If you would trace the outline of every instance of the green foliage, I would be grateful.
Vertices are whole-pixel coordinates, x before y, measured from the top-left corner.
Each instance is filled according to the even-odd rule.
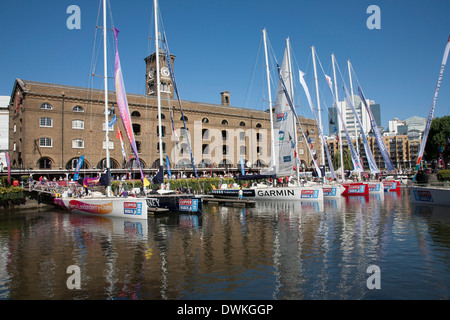
[[[197,193],[202,192],[207,193],[213,189],[213,187],[218,188],[220,184],[228,184],[235,183],[234,178],[201,178],[197,180],[196,178],[188,178],[184,179],[170,179],[172,180],[165,179],[164,183],[170,183],[170,189],[175,190],[179,188],[183,188],[190,189]],[[125,189],[130,190],[133,188],[140,188],[142,184],[142,180],[128,180],[124,182],[115,180],[117,181],[112,181],[111,186],[112,191],[118,190],[121,183]],[[159,189],[161,186],[151,183],[148,189]],[[237,181],[238,185],[242,185],[246,182],[242,181]]]
[[[450,170],[440,170],[438,174],[438,179],[442,181],[450,181]]]
[[[446,146],[447,138],[450,138],[450,116],[445,116],[441,118],[435,118],[432,122],[426,144],[424,154],[424,158],[429,161],[435,160],[439,159],[439,149],[442,147],[446,147],[443,153],[445,161],[449,160],[450,152],[450,145]]]
[[[344,166],[344,170],[352,170],[353,168],[350,151],[348,148],[343,148],[343,156]],[[340,160],[340,152],[338,148],[337,151],[334,155],[333,160],[332,159],[333,166],[336,170],[341,167]]]

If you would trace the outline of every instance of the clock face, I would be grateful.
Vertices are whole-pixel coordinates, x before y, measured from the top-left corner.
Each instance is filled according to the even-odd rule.
[[[168,75],[169,77],[169,69],[167,67],[163,67],[162,69],[161,67],[161,73],[162,75],[167,77]]]

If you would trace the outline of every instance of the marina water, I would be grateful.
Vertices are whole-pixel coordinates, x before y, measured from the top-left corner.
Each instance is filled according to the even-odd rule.
[[[381,197],[353,197],[307,203],[279,202],[258,202],[255,207],[245,208],[205,205],[203,215],[164,214],[149,217],[148,221],[131,220],[75,215],[54,209],[39,211],[20,211],[0,214],[0,300],[40,299],[49,300],[96,299],[147,299],[151,300],[256,299],[273,300],[308,299],[313,300],[336,299],[448,299],[450,295],[450,211],[448,207],[414,206],[409,203],[409,192],[405,187],[400,194],[386,193]],[[70,287],[71,271],[74,265],[79,271],[79,288]],[[374,280],[379,288],[370,285]],[[372,272],[374,265],[380,272]]]

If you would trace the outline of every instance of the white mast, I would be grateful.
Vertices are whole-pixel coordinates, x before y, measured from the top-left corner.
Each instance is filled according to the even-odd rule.
[[[158,117],[159,139],[160,164],[160,166],[163,166],[163,155],[162,134],[161,111],[160,85],[160,79],[159,46],[159,42],[158,19],[158,9],[157,0],[154,0],[154,5],[155,27],[155,44],[156,66],[156,91],[157,95]]]
[[[351,69],[350,60],[347,61],[349,75],[350,87],[351,94],[353,105],[354,107],[355,105],[354,95],[353,88],[351,72]],[[355,114],[354,117],[354,125],[355,135],[356,149],[358,154],[360,153],[359,146],[358,137],[356,120],[357,114]],[[361,180],[361,174],[359,171],[358,174],[359,180]],[[361,118],[362,116],[362,105],[361,107]],[[363,130],[363,128],[360,129]]]
[[[316,91],[317,107],[318,113],[319,125],[322,133],[323,133],[323,129],[321,117],[321,112],[319,94],[318,81],[316,65],[315,54],[315,47],[313,46],[311,47],[313,58],[313,62],[314,72]],[[325,168],[325,162],[324,147],[323,140],[321,144],[321,150],[322,164]]]
[[[294,97],[293,82],[292,71],[291,62],[290,45],[290,41],[289,36],[286,40],[287,51],[288,55],[288,71],[290,83],[290,89],[289,87],[291,99],[293,106],[294,110],[295,108]],[[294,113],[293,121],[295,146],[295,150],[297,154],[297,158],[298,156],[297,126],[296,123],[295,115]],[[298,186],[300,184],[299,173],[299,167],[297,162],[296,164],[296,168],[297,182]]]
[[[344,173],[343,150],[342,141],[341,128],[343,127],[341,117],[336,117],[338,118],[339,128],[337,132],[340,137],[339,139],[340,151],[341,169],[340,167],[342,181],[344,181],[345,180]],[[339,108],[338,99],[338,92],[336,78],[335,62],[335,58],[334,54],[331,54],[332,59],[332,63],[334,80],[335,94],[336,108]],[[351,140],[350,142],[347,143],[351,143]]]
[[[108,97],[108,86],[107,63],[107,47],[106,49],[107,41],[107,37],[106,30],[107,32],[106,19],[106,0],[103,0],[103,33],[104,55],[104,87],[105,87],[104,91],[105,109],[105,120],[106,134],[105,132],[106,140],[106,168],[109,169],[110,167],[109,139],[109,128],[108,124],[109,120]],[[111,187],[107,185],[106,196],[110,196]]]
[[[275,168],[277,166],[276,162],[275,147],[274,138],[273,115],[271,94],[269,66],[267,48],[266,30],[264,27],[263,32],[263,34],[265,53],[266,70],[267,80],[268,89],[269,109],[270,118],[271,132],[271,148],[272,164]]]

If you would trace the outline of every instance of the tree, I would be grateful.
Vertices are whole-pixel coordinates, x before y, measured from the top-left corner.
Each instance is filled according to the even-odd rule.
[[[449,159],[450,153],[450,116],[445,116],[441,118],[437,118],[433,119],[430,129],[425,148],[424,153],[424,158],[428,161],[438,160],[440,157],[440,152],[443,151],[442,154],[443,154],[445,163],[447,163]]]
[[[350,152],[348,148],[343,148],[343,156],[344,166],[344,170],[353,170],[353,166]],[[333,166],[335,169],[335,170],[339,169],[341,165],[340,162],[340,152],[337,152],[334,156],[332,160]]]

